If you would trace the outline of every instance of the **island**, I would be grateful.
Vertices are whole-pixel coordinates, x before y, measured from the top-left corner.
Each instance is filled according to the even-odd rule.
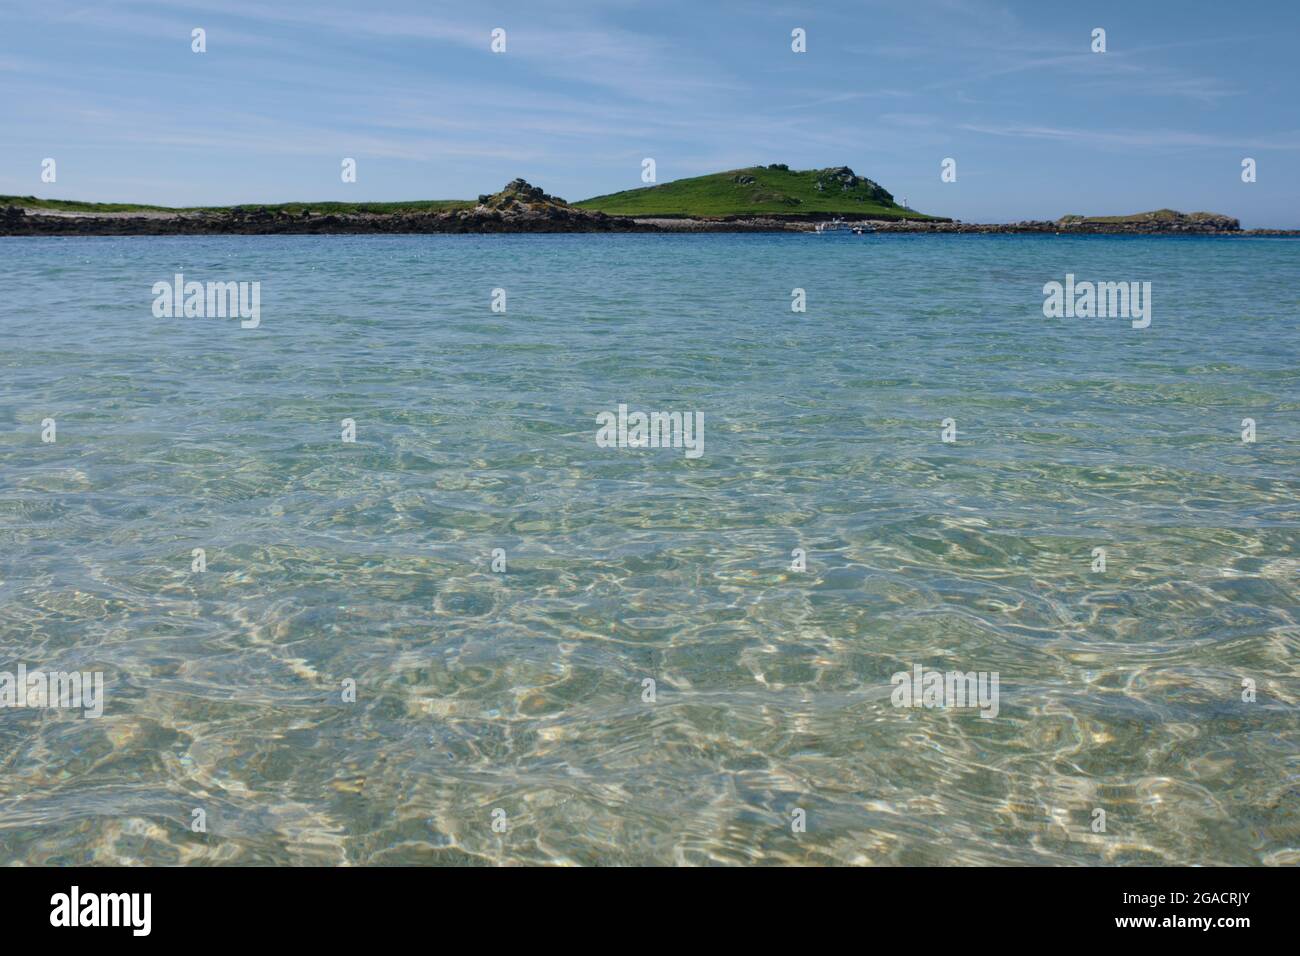
[[[570,203],[518,178],[499,191],[470,200],[447,200],[355,203],[315,202],[186,208],[0,196],[0,236],[255,235],[535,233],[790,232],[919,233],[954,234],[1031,233],[1061,235],[1112,234],[1183,236],[1297,236],[1298,230],[1242,230],[1236,218],[1209,212],[1184,213],[1167,209],[1122,216],[1067,215],[1055,220],[980,225],[922,213],[899,204],[884,187],[844,166],[792,171],[785,163],[734,170],[642,187]]]

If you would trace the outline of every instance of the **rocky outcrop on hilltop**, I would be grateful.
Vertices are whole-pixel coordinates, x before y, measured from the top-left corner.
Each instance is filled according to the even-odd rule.
[[[894,201],[893,195],[872,180],[856,175],[852,169],[846,166],[842,166],[819,170],[816,176],[814,187],[818,192],[838,192],[861,191],[867,198],[885,205],[892,205]]]
[[[522,179],[514,179],[497,193],[479,196],[477,205],[471,209],[453,211],[447,214],[442,231],[461,232],[587,232],[610,231],[654,231],[627,219],[575,207],[560,198],[546,194],[543,190]]]
[[[517,178],[509,182],[499,193],[479,195],[477,209],[522,212],[537,212],[573,209],[563,199],[546,194],[541,188],[532,185],[522,178]]]

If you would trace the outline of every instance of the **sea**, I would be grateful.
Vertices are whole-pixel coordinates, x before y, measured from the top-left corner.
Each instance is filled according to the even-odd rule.
[[[1,238],[0,254],[0,864],[451,865],[1297,865],[1300,854],[1300,241],[1272,238],[835,234]],[[1045,314],[1046,285],[1137,282],[1149,317]],[[212,314],[208,282],[256,292],[257,315]],[[190,315],[159,290],[199,282]]]

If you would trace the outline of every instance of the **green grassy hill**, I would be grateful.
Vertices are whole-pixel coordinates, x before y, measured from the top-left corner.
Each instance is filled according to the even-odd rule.
[[[391,213],[403,210],[424,210],[436,212],[475,206],[472,200],[433,200],[428,201],[374,202],[293,202],[274,204],[242,204],[238,207],[248,210],[263,209],[272,212],[282,211],[294,215],[300,215],[304,209],[318,215],[360,213]],[[191,207],[168,207],[144,204],[83,202],[68,200],[40,199],[30,196],[18,196],[0,195],[0,207],[13,205],[33,209],[46,209],[55,211],[98,213],[137,212],[209,212],[217,214],[227,213],[236,206]]]
[[[846,218],[919,219],[934,218],[900,207],[886,189],[844,167],[815,170],[792,170],[781,163],[728,171],[600,196],[574,203],[578,207],[620,216],[655,217],[796,216],[842,216]]]

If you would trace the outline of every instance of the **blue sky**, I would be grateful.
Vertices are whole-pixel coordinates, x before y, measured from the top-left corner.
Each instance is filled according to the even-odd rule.
[[[297,200],[471,198],[519,176],[571,200],[640,185],[641,159],[654,157],[660,181],[750,165],[783,162],[797,168],[849,165],[924,211],[977,222],[1168,207],[1236,214],[1246,226],[1300,227],[1299,2],[987,2],[976,0],[743,4],[595,2],[455,3],[318,0],[4,2],[0,16],[0,193],[184,205]],[[340,182],[341,158],[358,160],[358,183]],[[57,184],[39,181],[44,157],[58,160]],[[1241,159],[1257,159],[1258,182],[1241,183]],[[192,28],[207,30],[207,53],[190,52]],[[1107,29],[1107,53],[1089,51],[1094,27]],[[806,29],[808,52],[791,53],[790,31]],[[940,182],[940,162],[957,159],[957,182]],[[507,53],[490,52],[490,33],[506,29]]]

